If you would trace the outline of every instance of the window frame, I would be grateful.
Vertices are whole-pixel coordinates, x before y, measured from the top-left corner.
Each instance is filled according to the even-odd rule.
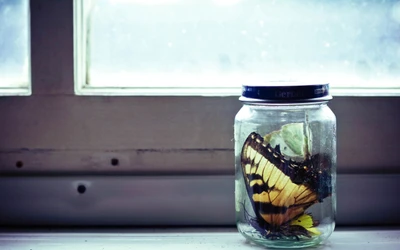
[[[31,21],[30,19],[31,17],[30,13],[29,0],[27,0],[26,8],[28,9],[27,12],[27,47],[27,73],[28,77],[27,82],[19,82],[18,84],[12,83],[14,84],[7,83],[7,79],[5,84],[0,85],[0,97],[5,96],[30,96],[32,93],[32,81],[31,58],[31,33],[30,29]],[[0,81],[2,80],[0,77]]]
[[[204,87],[199,87],[199,85],[192,87],[190,85],[183,87],[178,86],[166,87],[152,87],[120,86],[110,87],[94,86],[89,84],[90,77],[87,73],[90,66],[88,62],[88,52],[86,47],[89,42],[87,34],[91,31],[87,28],[90,18],[90,7],[85,7],[95,3],[91,0],[89,1],[73,0],[74,12],[74,89],[76,95],[91,96],[236,96],[240,95],[240,86],[234,87],[229,85],[212,87],[208,86]],[[400,86],[391,88],[365,87],[352,88],[331,86],[331,94],[334,96],[396,96],[400,96]],[[220,79],[215,82],[224,82]]]
[[[27,87],[0,87],[0,97],[3,96],[30,96],[32,93],[31,87],[29,86],[25,86]]]

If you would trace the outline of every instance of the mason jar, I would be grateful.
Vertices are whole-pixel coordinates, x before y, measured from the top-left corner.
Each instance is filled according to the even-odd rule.
[[[264,85],[249,85],[243,86],[240,99],[244,104],[235,117],[234,131],[235,145],[235,194],[236,220],[238,231],[249,241],[268,247],[279,248],[297,248],[315,245],[325,241],[333,232],[335,225],[336,203],[336,117],[327,104],[332,97],[329,93],[329,84],[307,84],[295,82],[271,82]]]

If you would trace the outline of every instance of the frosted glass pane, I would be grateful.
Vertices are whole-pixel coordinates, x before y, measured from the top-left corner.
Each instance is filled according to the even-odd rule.
[[[28,0],[0,0],[0,87],[26,87],[29,83],[29,59],[28,52],[29,54],[28,17]]]
[[[89,84],[96,86],[132,86],[174,86],[179,84],[209,86],[239,85],[245,81],[264,81],[268,79],[304,79],[328,82],[337,87],[400,87],[400,2],[392,0],[372,0],[368,1],[350,0],[305,0],[301,1],[295,0],[278,1],[267,0],[98,0],[93,2],[87,24],[89,68]]]

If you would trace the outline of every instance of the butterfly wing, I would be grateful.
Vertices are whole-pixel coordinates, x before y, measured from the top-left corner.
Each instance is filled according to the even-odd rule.
[[[254,132],[249,135],[244,144],[241,155],[241,159],[242,169],[247,191],[254,210],[257,217],[262,219],[274,228],[278,228],[282,224],[287,222],[300,215],[311,205],[317,202],[320,198],[315,190],[317,189],[311,186],[310,176],[315,176],[315,169],[310,165],[311,161],[299,163],[285,159],[281,154],[278,146],[274,149],[269,144],[265,143],[263,138]]]

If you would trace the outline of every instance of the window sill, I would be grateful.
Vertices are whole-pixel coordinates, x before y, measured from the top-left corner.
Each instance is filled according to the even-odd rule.
[[[175,229],[159,229],[129,230],[125,229],[119,230],[82,230],[79,232],[64,231],[38,232],[34,231],[26,232],[0,233],[0,245],[3,250],[11,250],[33,249],[37,250],[56,249],[84,249],[89,250],[96,249],[111,250],[134,249],[189,249],[229,249],[233,250],[238,249],[242,250],[247,249],[263,249],[250,244],[233,228]],[[317,247],[311,249],[331,249],[335,250],[344,249],[360,249],[364,250],[373,249],[398,249],[400,242],[400,228],[394,228],[390,229],[386,228],[339,228],[332,235],[326,243]]]

